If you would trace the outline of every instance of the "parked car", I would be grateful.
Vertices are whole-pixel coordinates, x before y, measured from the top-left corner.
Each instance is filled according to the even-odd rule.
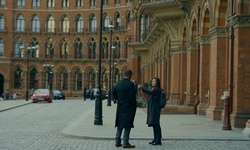
[[[53,102],[52,101],[52,92],[49,91],[51,90],[45,89],[36,89],[33,94],[32,96],[32,100],[34,104],[35,103],[42,101],[45,101],[49,103]]]
[[[65,95],[62,91],[58,90],[53,90],[53,99],[56,100],[56,99],[60,100],[61,99],[65,100]]]

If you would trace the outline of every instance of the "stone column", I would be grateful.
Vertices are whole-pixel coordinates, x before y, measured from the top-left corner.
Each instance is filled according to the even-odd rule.
[[[234,33],[235,37],[234,42],[234,52],[233,77],[234,81],[233,98],[233,110],[231,116],[231,120],[232,126],[237,127],[245,127],[246,121],[248,126],[249,125],[250,113],[250,102],[249,104],[250,96],[250,80],[249,76],[250,72],[250,51],[249,53],[250,43],[249,41],[250,37],[250,16],[248,15],[237,15],[233,17],[233,19],[232,24],[234,28]],[[246,127],[247,128],[250,126]]]
[[[211,40],[210,45],[211,43],[210,50],[210,62],[209,67],[210,65],[209,84],[209,106],[206,112],[207,117],[210,119],[217,120],[221,120],[221,115],[224,105],[223,101],[221,99],[222,94],[223,90],[227,89],[226,83],[227,85],[227,63],[226,65],[228,55],[227,44],[228,36],[227,29],[222,27],[214,27],[214,28],[210,30],[210,36]]]
[[[200,70],[199,75],[200,73],[199,83],[200,83],[199,87],[199,91],[198,96],[199,94],[199,100],[200,102],[198,106],[198,112],[196,112],[200,115],[205,115],[205,111],[207,107],[208,103],[207,104],[208,96],[207,94],[209,90],[209,75],[210,69],[209,71],[210,65],[209,67],[210,53],[210,36],[206,35],[203,35],[198,37],[198,40],[200,44]]]
[[[181,67],[180,72],[180,96],[181,104],[183,104],[186,100],[186,89],[187,85],[186,87],[187,83],[186,85],[187,77],[187,58],[186,47],[181,47],[180,52],[181,50],[180,61],[180,69]]]
[[[187,85],[186,95],[186,99],[185,104],[191,106],[193,106],[195,103],[195,95],[197,84],[197,51],[198,47],[197,46],[197,42],[188,42],[187,44],[186,42],[187,52],[187,82],[186,87]]]

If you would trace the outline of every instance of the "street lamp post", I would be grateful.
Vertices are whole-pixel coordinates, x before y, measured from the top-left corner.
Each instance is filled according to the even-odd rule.
[[[102,99],[101,97],[102,93],[100,84],[101,76],[101,62],[102,46],[102,25],[103,19],[102,15],[103,11],[103,0],[101,0],[100,3],[100,25],[99,42],[99,51],[98,68],[98,72],[97,87],[97,91],[95,105],[95,116],[94,125],[103,125],[102,114]]]
[[[29,88],[28,84],[29,76],[29,62],[30,52],[34,50],[36,50],[37,47],[35,46],[31,46],[27,47],[27,65],[26,80],[26,101],[28,101],[29,97]]]
[[[113,29],[114,27],[112,23],[110,23],[112,24],[108,26],[108,27],[110,31],[110,51],[109,66],[110,64],[109,68],[110,72],[109,73],[109,84],[108,97],[107,106],[111,106],[111,85],[112,87],[111,82],[111,71],[112,73],[111,69],[111,65],[112,51],[113,46],[112,45],[112,35]]]

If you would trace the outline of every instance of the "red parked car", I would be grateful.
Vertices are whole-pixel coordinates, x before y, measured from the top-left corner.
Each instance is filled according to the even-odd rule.
[[[34,104],[35,103],[42,101],[48,101],[46,102],[50,103],[52,102],[52,98],[53,96],[52,92],[49,91],[51,90],[45,89],[38,89],[36,90],[35,90],[32,96],[32,100]]]

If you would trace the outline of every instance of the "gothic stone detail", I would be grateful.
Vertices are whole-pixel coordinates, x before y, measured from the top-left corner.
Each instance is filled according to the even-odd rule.
[[[204,45],[207,44],[205,45],[210,44],[210,41],[211,39],[209,35],[202,35],[197,38],[198,42],[202,45]]]
[[[220,27],[215,27],[211,29],[210,29],[209,33],[210,31],[210,36],[211,40],[217,38],[229,37],[228,36],[228,28]]]
[[[233,17],[232,24],[234,28],[249,27],[250,27],[250,15],[237,15]]]
[[[186,47],[187,51],[192,50],[197,50],[198,48],[197,42],[191,41],[186,43]]]

